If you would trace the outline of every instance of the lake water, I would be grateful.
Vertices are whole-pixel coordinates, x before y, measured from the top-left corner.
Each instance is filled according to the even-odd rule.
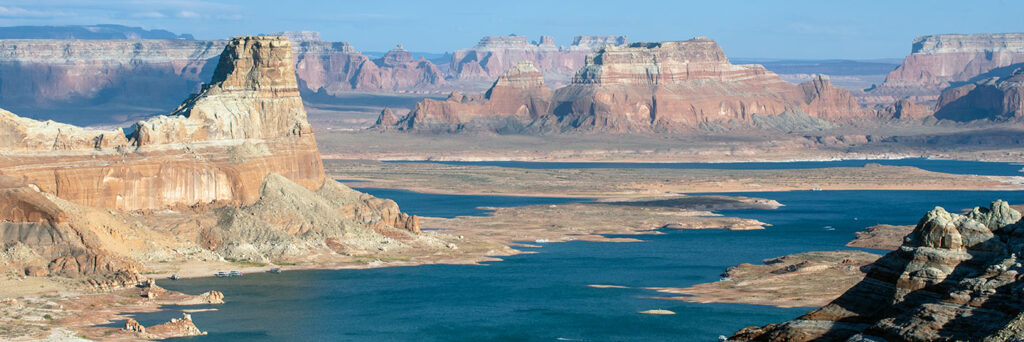
[[[843,249],[855,232],[877,223],[912,224],[938,204],[952,210],[981,205],[1000,198],[1015,203],[1024,203],[1024,191],[797,191],[736,194],[777,200],[786,205],[776,210],[741,210],[721,212],[727,215],[759,219],[774,226],[758,231],[666,230],[664,235],[640,236],[642,242],[622,243],[571,242],[546,244],[534,254],[513,256],[483,265],[433,265],[362,270],[294,271],[277,274],[250,274],[243,277],[190,279],[160,282],[166,288],[194,294],[213,289],[224,292],[227,304],[213,306],[217,311],[193,313],[196,324],[210,335],[194,339],[205,341],[247,340],[466,341],[711,341],[744,327],[788,320],[806,312],[808,308],[782,309],[773,307],[735,304],[700,304],[642,298],[659,294],[644,289],[592,289],[588,284],[606,284],[636,287],[682,287],[716,280],[728,266],[805,251]],[[556,203],[568,199],[489,196],[428,195],[399,190],[361,189],[375,195],[394,199],[406,211],[417,215],[445,216],[485,214],[476,207]],[[157,324],[181,315],[175,306],[164,312],[136,315],[143,325]],[[678,313],[670,316],[637,315],[637,311],[663,308]]]
[[[844,167],[862,167],[870,163],[894,166],[911,166],[931,171],[958,174],[966,174],[1004,176],[1024,176],[1021,171],[1024,165],[1017,163],[988,162],[950,160],[938,160],[919,158],[907,158],[903,159],[873,159],[818,161],[773,162],[743,162],[709,163],[686,162],[682,163],[588,162],[539,162],[517,161],[388,161],[396,163],[438,163],[452,165],[481,166],[491,166],[534,169],[568,169],[591,168],[641,168],[664,169],[709,169],[732,170],[769,170],[792,169],[810,169]]]

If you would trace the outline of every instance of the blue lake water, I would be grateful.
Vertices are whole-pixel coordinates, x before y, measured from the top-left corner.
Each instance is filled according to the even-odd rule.
[[[606,284],[636,287],[682,287],[716,280],[728,266],[805,251],[843,249],[855,232],[877,223],[912,224],[937,204],[951,210],[988,204],[993,199],[1004,199],[1014,203],[1024,203],[1024,191],[795,191],[735,194],[774,199],[786,205],[776,210],[748,210],[722,211],[726,215],[759,219],[774,226],[758,231],[666,230],[664,235],[640,236],[642,242],[624,243],[571,242],[546,244],[534,254],[517,255],[483,265],[435,265],[358,270],[300,271],[229,278],[204,278],[160,282],[166,288],[194,294],[213,289],[224,292],[227,304],[213,306],[217,311],[193,313],[197,326],[211,334],[195,339],[206,341],[247,340],[466,341],[545,341],[568,340],[595,341],[711,341],[744,327],[788,320],[806,312],[808,308],[785,309],[763,306],[732,304],[699,304],[643,298],[658,294],[644,289],[593,289],[587,284]],[[395,200],[407,213],[429,216],[484,215],[477,207],[556,203],[568,199],[489,196],[431,195],[405,191],[368,188],[360,190]],[[135,316],[145,325],[156,324],[181,315],[174,309]],[[639,315],[635,312],[650,309],[670,309],[678,314],[668,316]]]
[[[770,162],[743,162],[709,163],[686,162],[680,163],[591,162],[538,162],[516,161],[388,161],[396,163],[438,163],[452,165],[483,166],[491,166],[534,169],[568,169],[591,168],[642,168],[665,169],[710,169],[733,170],[768,170],[791,169],[810,169],[844,167],[861,167],[871,163],[895,166],[911,166],[931,171],[958,174],[966,174],[1004,176],[1024,176],[1021,171],[1023,166],[1019,163],[987,162],[950,160],[938,160],[919,158],[907,158],[903,159],[872,159],[820,161]]]

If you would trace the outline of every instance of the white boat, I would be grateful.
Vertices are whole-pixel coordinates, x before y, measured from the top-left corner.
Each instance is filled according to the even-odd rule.
[[[534,241],[537,243],[546,243],[550,242],[549,239],[538,239]]]
[[[814,187],[816,188],[812,188],[811,191],[822,191],[822,188]]]
[[[243,274],[242,272],[238,271],[230,271],[229,274],[229,276],[242,276]]]
[[[217,272],[216,275],[218,277],[228,277],[231,275],[228,272],[220,271],[221,272]]]

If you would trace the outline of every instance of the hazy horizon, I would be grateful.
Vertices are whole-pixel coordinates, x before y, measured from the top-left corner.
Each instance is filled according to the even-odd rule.
[[[544,34],[554,37],[557,45],[569,45],[575,35],[627,35],[631,42],[646,41],[685,40],[698,35],[716,39],[730,57],[754,59],[898,59],[909,53],[912,40],[917,36],[947,33],[995,33],[1024,31],[1024,23],[1015,16],[1024,11],[1024,3],[1003,0],[978,2],[965,6],[962,2],[936,1],[924,5],[907,2],[866,1],[855,3],[834,3],[802,0],[787,2],[786,6],[758,1],[732,0],[715,4],[660,1],[639,1],[618,7],[590,2],[552,2],[533,0],[502,3],[464,3],[459,1],[338,3],[326,1],[312,1],[299,5],[280,5],[268,0],[240,1],[210,1],[178,0],[153,3],[136,0],[110,1],[38,1],[12,0],[0,6],[0,26],[117,24],[191,34],[197,39],[223,39],[231,36],[293,30],[317,30],[325,40],[350,42],[358,51],[385,51],[399,44],[412,51],[442,53],[473,46],[483,36],[517,34],[534,41]]]

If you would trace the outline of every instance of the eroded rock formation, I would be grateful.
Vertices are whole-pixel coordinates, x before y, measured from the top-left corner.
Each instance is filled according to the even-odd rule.
[[[917,102],[935,101],[942,90],[950,86],[976,81],[987,76],[1004,76],[1024,62],[1024,33],[1005,33],[1003,34],[943,34],[918,37],[914,40],[911,53],[898,68],[889,73],[883,84],[867,92],[866,101],[878,103],[890,103],[905,97]]]
[[[785,120],[802,120],[823,125],[833,122],[854,122],[875,118],[875,113],[860,107],[848,91],[833,86],[825,77],[819,76],[799,86],[792,85],[758,65],[732,65],[716,42],[706,38],[695,38],[687,41],[652,43],[635,43],[625,47],[607,46],[587,58],[570,85],[551,92],[543,87],[541,72],[527,64],[521,64],[502,75],[483,96],[453,94],[445,101],[423,100],[397,125],[403,129],[437,131],[483,130],[521,132],[570,131],[574,130],[618,132],[680,131],[712,126],[758,124],[770,118]]]
[[[274,260],[332,252],[328,240],[360,250],[377,251],[381,242],[401,236],[392,246],[419,239],[417,218],[400,212],[393,201],[375,198],[326,179],[316,143],[299,95],[289,40],[276,36],[237,37],[226,44],[210,83],[169,115],[144,120],[125,130],[93,130],[52,122],[40,122],[0,111],[0,230],[4,251],[0,269],[32,275],[54,275],[89,278],[89,283],[102,288],[137,284],[142,260],[196,257],[220,259],[224,254],[237,259]]]
[[[925,341],[944,340],[1005,341],[1024,336],[1024,327],[1021,323],[1024,302],[1019,295],[1024,287],[1019,275],[1022,268],[1016,257],[1024,251],[1021,214],[1002,201],[995,201],[987,208],[976,208],[965,215],[953,214],[937,207],[924,216],[899,248],[875,262],[864,280],[827,305],[788,322],[743,329],[730,340],[784,341],[830,340],[835,341]]]

